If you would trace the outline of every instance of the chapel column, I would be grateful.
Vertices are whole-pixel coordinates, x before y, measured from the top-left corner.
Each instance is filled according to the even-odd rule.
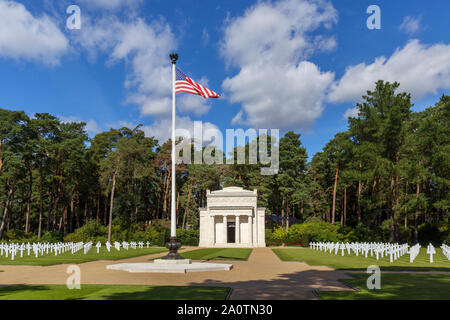
[[[228,228],[227,225],[227,217],[225,214],[223,217],[223,235],[224,243],[226,244],[228,242],[227,235]]]
[[[248,218],[249,229],[250,243],[253,247],[253,219],[252,215],[249,215]]]
[[[216,236],[216,229],[215,220],[215,216],[213,216],[215,215],[211,216],[211,239],[213,247],[215,245],[217,241]]]
[[[235,218],[235,242],[236,244],[240,244],[240,217],[238,214]]]

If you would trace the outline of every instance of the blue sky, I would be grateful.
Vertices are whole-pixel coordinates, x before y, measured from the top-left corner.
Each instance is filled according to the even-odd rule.
[[[309,1],[303,0],[261,1],[190,1],[130,0],[12,1],[0,0],[0,107],[15,110],[24,110],[29,114],[47,112],[58,116],[65,121],[84,121],[91,136],[110,127],[144,125],[145,132],[162,140],[170,137],[170,64],[168,53],[174,50],[180,54],[179,68],[198,81],[223,95],[221,99],[208,101],[196,96],[178,95],[179,126],[189,128],[195,120],[203,121],[204,127],[218,129],[224,133],[227,128],[280,129],[281,133],[291,130],[299,133],[310,157],[338,132],[347,129],[346,115],[354,114],[355,103],[379,78],[400,81],[403,90],[411,92],[415,110],[421,110],[437,101],[439,96],[450,91],[450,18],[450,2],[443,0],[432,1],[432,5],[423,1],[367,1],[359,0]],[[67,7],[72,4],[80,6],[82,23],[80,31],[66,29]],[[374,4],[381,8],[381,29],[369,30],[366,25],[368,6]]]

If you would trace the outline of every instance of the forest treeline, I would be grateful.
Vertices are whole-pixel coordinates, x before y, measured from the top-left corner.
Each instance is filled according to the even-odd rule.
[[[294,221],[320,220],[341,226],[342,230],[357,235],[362,240],[405,241],[416,242],[424,238],[439,242],[449,241],[450,123],[450,97],[444,94],[436,104],[420,112],[413,112],[410,94],[398,91],[399,84],[378,81],[373,91],[368,91],[357,107],[360,115],[348,119],[348,130],[338,133],[309,163],[306,149],[301,145],[300,134],[290,131],[279,140],[279,174],[271,176],[260,175],[261,164],[231,165],[183,164],[177,166],[177,227],[187,229],[198,229],[198,208],[206,205],[206,189],[216,190],[228,186],[241,186],[247,189],[258,189],[259,206],[266,207],[266,214],[277,216],[287,230]],[[147,228],[156,222],[168,220],[170,216],[171,172],[171,141],[159,144],[157,140],[146,136],[140,127],[112,129],[89,139],[84,123],[66,123],[47,113],[37,113],[31,118],[23,112],[0,109],[0,239],[40,239],[47,233],[59,234],[61,238],[93,220],[109,227],[110,238],[113,224],[124,231]]]

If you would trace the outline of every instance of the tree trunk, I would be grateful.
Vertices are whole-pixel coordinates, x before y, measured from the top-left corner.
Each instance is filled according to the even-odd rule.
[[[100,191],[98,191],[97,204],[97,210],[96,217],[96,221],[99,222],[100,216]]]
[[[117,175],[119,171],[120,160],[119,158],[116,169],[113,175],[113,183],[111,192],[111,196],[110,209],[109,217],[108,236],[108,241],[111,242],[112,234],[112,218],[113,214],[114,198],[115,191],[116,185],[116,175]]]
[[[50,192],[50,199],[49,203],[48,208],[47,222],[46,231],[49,232],[50,230],[50,225],[51,215],[53,199],[53,193],[52,191],[48,191]]]
[[[104,221],[104,225],[106,225],[107,217],[107,209],[108,197],[108,193],[107,191],[105,195],[104,210],[104,215],[103,219]]]
[[[416,210],[414,218],[414,243],[418,243],[418,224],[419,210]],[[417,183],[416,190],[416,197],[418,198],[420,194],[420,185],[421,184]]]
[[[190,201],[192,193],[192,188],[189,188],[188,196],[184,213],[183,217],[182,226],[183,229],[186,229],[186,221],[187,215],[190,205]]]
[[[72,191],[70,202],[70,211],[69,228],[70,232],[74,231],[73,230],[73,217],[75,216],[74,209],[74,202],[75,204],[74,195],[74,191]]]
[[[8,214],[8,210],[14,194],[16,179],[14,179],[11,186],[10,190],[9,190],[7,198],[3,212],[3,215],[0,227],[0,240],[2,237],[3,231],[5,227],[6,219]]]
[[[361,179],[359,179],[358,182],[357,199],[357,212],[358,222],[361,222],[361,203],[360,205],[361,197],[361,191],[362,187],[361,183]],[[359,164],[360,169],[360,173],[362,169],[362,163],[361,160]]]
[[[177,194],[176,203],[176,226],[178,226],[179,220],[179,213],[178,215],[179,209],[179,203],[180,195],[178,190]]]
[[[33,176],[32,171],[32,167],[30,164],[29,169],[30,178],[29,183],[29,189],[27,206],[26,217],[25,230],[25,234],[28,234],[30,230],[30,218],[31,212],[32,192]]]
[[[343,207],[344,205],[343,211],[344,209],[343,218],[344,216],[343,221],[343,225],[346,226],[347,212],[347,198],[346,187],[344,187],[344,203]]]
[[[42,228],[43,216],[43,181],[42,172],[41,170],[40,177],[40,207],[39,214],[38,233],[38,239],[42,238],[41,237]],[[42,171],[42,167],[41,165],[41,169]]]
[[[336,201],[337,185],[338,181],[339,167],[337,167],[336,170],[334,185],[333,194],[333,199],[332,212],[331,223],[334,224],[335,222],[335,215]]]
[[[77,191],[77,206],[75,206],[79,209],[77,213],[76,211],[75,217],[76,217],[77,228],[80,228],[80,220],[79,213],[81,208],[80,207],[79,191]]]
[[[67,233],[67,220],[68,210],[67,205],[64,206],[63,215],[63,235],[65,236]]]
[[[168,190],[170,182],[170,177],[171,177],[169,169],[166,169],[165,180],[165,182],[163,188],[163,211],[162,218],[165,219],[167,218],[167,200]]]
[[[290,225],[289,222],[289,204],[288,199],[287,197],[285,202],[286,206],[286,219],[287,217],[286,224],[286,230],[288,233]]]

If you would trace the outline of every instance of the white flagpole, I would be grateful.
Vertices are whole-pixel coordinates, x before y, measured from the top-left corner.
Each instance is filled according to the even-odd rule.
[[[176,236],[176,154],[175,141],[176,137],[175,133],[176,127],[176,63],[178,59],[178,55],[174,53],[169,55],[172,62],[172,171],[171,175],[172,183],[171,213],[171,234],[170,241],[165,245],[169,250],[169,254],[161,259],[170,260],[176,260],[185,259],[180,255],[178,254],[178,250],[181,246],[181,243],[177,241]]]
[[[176,65],[176,60],[172,59],[172,119],[172,188],[171,211],[171,237],[176,237],[176,160],[175,153],[176,151],[175,144],[176,134],[175,136],[176,124]]]

